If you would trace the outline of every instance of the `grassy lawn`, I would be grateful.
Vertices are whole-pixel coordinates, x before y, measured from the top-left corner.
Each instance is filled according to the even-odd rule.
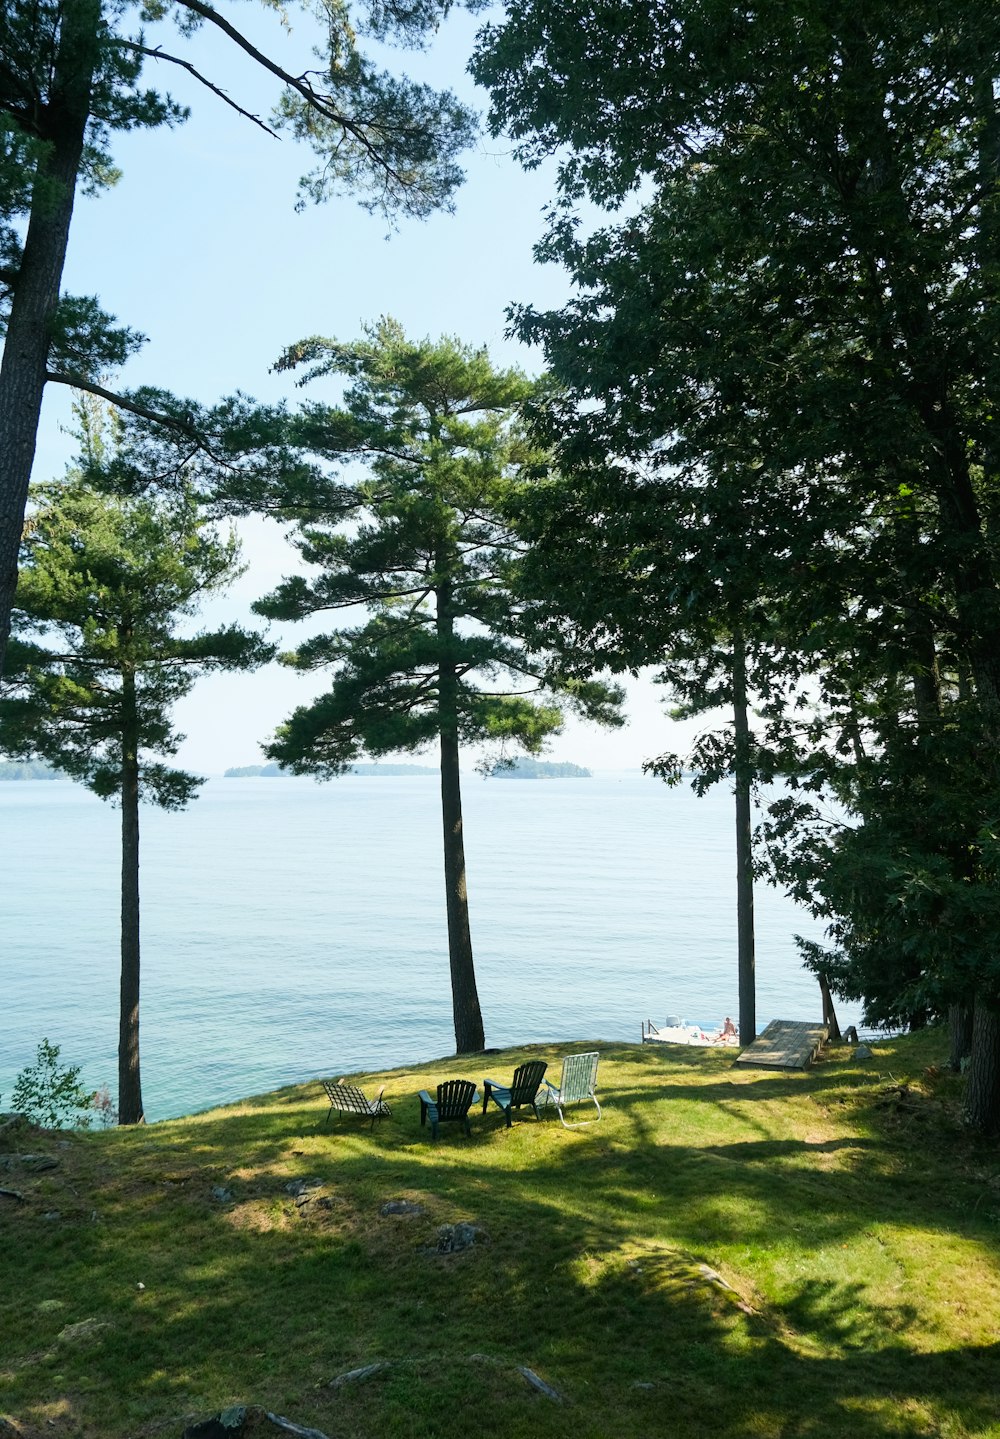
[[[947,1041],[930,1032],[881,1045],[867,1064],[837,1049],[804,1075],[733,1071],[731,1053],[623,1045],[599,1046],[603,1121],[568,1132],[551,1111],[541,1121],[474,1114],[472,1139],[446,1124],[436,1145],[420,1127],[417,1091],[450,1076],[506,1078],[523,1058],[542,1055],[557,1079],[559,1048],[537,1047],[360,1077],[370,1096],[383,1082],[394,1113],[371,1133],[361,1120],[323,1123],[327,1107],[318,1084],[287,1089],[229,1108],[131,1131],[30,1134],[18,1147],[59,1159],[50,1171],[3,1170],[0,1184],[21,1191],[25,1203],[0,1198],[0,1416],[0,1435],[179,1436],[188,1422],[235,1403],[258,1404],[331,1437],[627,1439],[642,1436],[1000,1436],[1000,1152],[961,1130],[958,1081],[939,1072]],[[437,1253],[438,1227],[462,1220],[480,1227],[479,1242],[463,1253]],[[418,1215],[382,1215],[384,1204],[402,1198],[422,1207]],[[287,1185],[321,1179],[301,1207]],[[330,1386],[341,1375],[381,1361],[370,1377]],[[531,1386],[524,1367],[557,1392],[562,1402]]]

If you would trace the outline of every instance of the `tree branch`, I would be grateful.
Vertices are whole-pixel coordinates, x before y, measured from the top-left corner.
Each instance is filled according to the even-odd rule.
[[[197,80],[240,115],[250,120],[275,139],[282,138],[255,114],[246,110],[229,97],[227,93],[213,83],[196,69],[191,63],[164,51],[161,47],[149,48],[136,42],[119,39],[115,42],[122,47],[156,60],[164,60],[185,69]]]
[[[200,0],[177,0],[181,5],[215,25],[254,60],[301,96],[309,106],[341,128],[344,132],[353,136],[379,168],[391,176],[401,184],[405,184],[404,178],[395,172],[365,133],[364,128],[334,107],[329,97],[319,93],[307,82],[304,75],[296,78],[259,50],[238,30],[214,9]],[[399,127],[405,132],[409,127]]]
[[[196,442],[200,448],[207,449],[206,438],[194,425],[160,411],[156,411],[133,400],[129,397],[107,389],[81,375],[46,371],[46,381],[69,386],[97,396],[122,409],[170,429]]]

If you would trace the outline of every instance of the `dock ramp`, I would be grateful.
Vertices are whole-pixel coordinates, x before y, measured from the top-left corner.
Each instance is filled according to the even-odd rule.
[[[828,1025],[796,1021],[772,1020],[757,1038],[741,1052],[735,1062],[738,1067],[784,1070],[799,1070],[808,1068],[829,1036]]]

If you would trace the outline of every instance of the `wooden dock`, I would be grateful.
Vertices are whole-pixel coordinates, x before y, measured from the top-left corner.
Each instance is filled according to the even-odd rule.
[[[743,1050],[735,1062],[736,1066],[781,1070],[799,1070],[808,1068],[829,1036],[828,1025],[795,1021],[773,1020],[756,1040]]]

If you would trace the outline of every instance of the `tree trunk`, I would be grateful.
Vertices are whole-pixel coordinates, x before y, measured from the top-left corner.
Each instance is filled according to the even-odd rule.
[[[826,975],[821,972],[818,977],[821,994],[823,1023],[828,1026],[828,1036],[831,1043],[841,1043],[842,1037]]]
[[[948,1068],[958,1073],[962,1067],[962,1062],[971,1054],[974,1017],[974,1006],[966,1004],[953,1004],[949,1010],[950,1056]]]
[[[44,388],[53,321],[57,307],[87,121],[90,113],[92,79],[99,54],[100,0],[75,0],[64,6],[49,101],[38,120],[39,135],[48,147],[35,178],[27,233],[15,285],[0,371],[0,670],[2,674],[17,576],[17,562]]]
[[[91,110],[91,86],[99,51],[98,28],[101,21],[101,0],[73,0],[63,11],[48,103],[37,119],[37,131],[48,146],[33,183],[32,202],[0,366],[0,674],[2,670],[17,579],[17,561],[35,449],[49,349],[69,235],[85,130]]]
[[[735,741],[735,790],[736,812],[737,893],[739,1027],[741,1045],[749,1045],[756,1037],[754,904],[753,895],[751,789],[752,767],[751,741],[748,714],[745,641],[739,629],[733,631],[732,671]]]
[[[476,982],[469,916],[461,800],[457,711],[457,676],[449,655],[453,626],[449,605],[450,593],[446,584],[438,592],[437,633],[441,651],[439,663],[439,712],[442,810],[449,952],[456,1050],[458,1054],[480,1052],[485,1046],[484,1028]]]
[[[139,1044],[140,934],[139,861],[139,778],[134,674],[123,676],[123,703],[122,830],[121,943],[119,1068],[118,1122],[123,1125],[142,1123],[144,1118],[141,1090]]]
[[[983,1136],[993,1136],[1000,1133],[1000,1005],[988,1002],[977,994],[974,1013],[971,1060],[967,1073],[965,1108],[970,1124]]]

